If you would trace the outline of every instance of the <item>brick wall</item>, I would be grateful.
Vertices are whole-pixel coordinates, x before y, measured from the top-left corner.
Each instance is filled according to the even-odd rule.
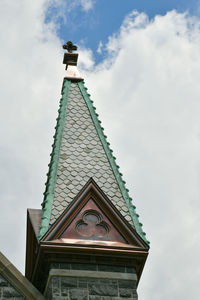
[[[13,300],[24,300],[25,298],[21,295],[20,294],[5,278],[1,275],[0,276],[0,300],[4,300],[8,299]]]

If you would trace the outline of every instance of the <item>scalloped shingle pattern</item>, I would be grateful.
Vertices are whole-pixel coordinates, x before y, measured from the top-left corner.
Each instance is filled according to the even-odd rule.
[[[60,155],[55,189],[54,200],[51,213],[50,226],[57,219],[86,183],[92,177],[116,207],[130,224],[134,226],[126,204],[123,198],[110,165],[94,125],[87,106],[84,100],[77,83],[71,83],[66,115],[66,122],[63,134]]]

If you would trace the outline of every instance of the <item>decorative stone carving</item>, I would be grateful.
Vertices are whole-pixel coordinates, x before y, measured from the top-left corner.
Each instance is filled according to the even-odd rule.
[[[76,231],[82,236],[98,238],[103,238],[108,234],[110,230],[109,226],[106,222],[102,220],[102,216],[101,215],[98,211],[90,209],[90,210],[85,211],[83,214],[82,219],[78,220],[76,224]]]

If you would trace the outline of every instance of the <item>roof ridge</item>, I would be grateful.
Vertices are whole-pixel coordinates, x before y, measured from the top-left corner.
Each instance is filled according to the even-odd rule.
[[[150,243],[146,238],[146,234],[142,229],[142,223],[139,222],[139,216],[136,212],[136,208],[132,203],[132,198],[128,195],[129,190],[128,190],[125,185],[126,182],[122,179],[123,174],[119,172],[119,167],[116,163],[116,159],[113,155],[113,151],[110,147],[110,143],[106,141],[107,137],[104,133],[104,129],[101,125],[101,121],[98,118],[99,115],[96,113],[96,109],[93,105],[93,101],[90,99],[90,95],[91,94],[87,93],[87,89],[84,85],[84,81],[82,81],[77,83],[88,108],[95,127],[100,140],[107,157],[110,165],[115,177],[117,183],[127,206],[134,225],[137,232],[145,242],[149,245]]]
[[[33,283],[26,278],[8,259],[1,251],[0,253],[0,274],[12,287],[18,291],[21,295],[20,299],[24,299],[41,300],[45,300],[44,296],[41,293],[33,284]],[[14,299],[19,299],[18,297],[16,298],[11,298]],[[9,299],[11,299],[10,296]]]
[[[51,158],[49,165],[49,170],[47,174],[47,178],[46,187],[44,194],[44,199],[42,205],[43,210],[43,214],[41,222],[40,231],[38,238],[39,239],[41,239],[48,229],[50,220],[52,207],[54,198],[54,194],[56,181],[58,165],[62,138],[65,124],[67,104],[68,102],[68,98],[71,82],[71,81],[64,79],[62,90],[62,96],[60,100],[60,104],[59,108],[58,113],[57,123],[55,128],[56,130],[54,137],[54,142],[52,146],[52,153],[50,154]]]

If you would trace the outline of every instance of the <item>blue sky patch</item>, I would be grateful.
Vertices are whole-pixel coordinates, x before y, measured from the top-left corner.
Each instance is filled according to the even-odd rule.
[[[100,62],[102,60],[105,53],[98,53],[97,51],[100,41],[104,44],[106,44],[109,36],[118,31],[126,15],[128,15],[131,11],[136,10],[140,12],[145,12],[152,20],[157,14],[164,15],[169,11],[174,9],[181,13],[187,11],[193,15],[199,15],[199,0],[165,0],[161,1],[155,0],[151,1],[147,0],[124,0],[126,1],[118,0],[97,0],[93,2],[93,7],[85,11],[81,5],[81,1],[63,2],[62,13],[59,13],[57,8],[53,6],[48,11],[46,18],[46,22],[56,17],[57,18],[58,30],[57,35],[64,41],[71,40],[75,43],[84,47],[89,48],[93,51],[96,63]]]

